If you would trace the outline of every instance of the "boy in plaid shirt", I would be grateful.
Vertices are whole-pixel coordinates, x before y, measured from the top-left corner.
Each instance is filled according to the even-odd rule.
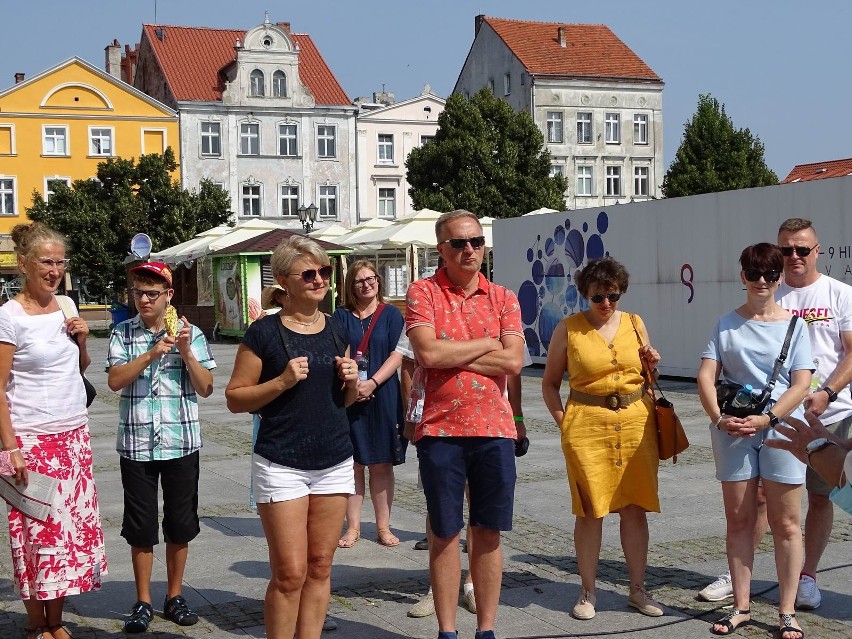
[[[150,583],[153,565],[153,546],[158,543],[158,479],[163,489],[163,533],[165,538],[168,589],[163,608],[165,617],[182,626],[194,625],[198,619],[180,593],[190,543],[200,531],[197,509],[201,439],[197,396],[207,397],[212,393],[214,360],[202,331],[181,318],[182,324],[174,337],[165,330],[164,316],[173,293],[171,270],[165,264],[150,262],[131,269],[134,297],[139,315],[114,327],[110,339],[107,367],[109,388],[121,392],[117,442],[124,495],[124,514],[121,534],[130,545],[138,600],[124,624],[124,632],[135,633],[146,631],[153,615]]]

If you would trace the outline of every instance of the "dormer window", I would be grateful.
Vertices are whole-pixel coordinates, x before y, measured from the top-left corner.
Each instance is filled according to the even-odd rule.
[[[272,93],[273,97],[287,97],[287,83],[286,76],[282,70],[276,70],[273,75]]]
[[[265,95],[264,76],[262,70],[256,69],[250,73],[250,97],[262,97]]]

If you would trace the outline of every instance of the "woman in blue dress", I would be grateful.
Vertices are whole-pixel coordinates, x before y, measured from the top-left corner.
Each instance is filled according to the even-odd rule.
[[[368,261],[356,261],[348,270],[345,281],[346,306],[335,310],[334,318],[344,327],[352,355],[356,354],[365,335],[373,324],[364,355],[367,359],[366,380],[358,380],[358,400],[347,409],[354,452],[355,470],[355,494],[349,497],[346,519],[348,528],[339,541],[339,548],[351,548],[360,537],[361,511],[365,496],[365,467],[369,468],[370,493],[375,513],[378,543],[388,547],[399,545],[399,540],[390,529],[390,515],[394,489],[393,465],[404,463],[407,442],[402,436],[403,412],[398,371],[403,357],[394,351],[403,329],[404,321],[399,309],[389,304],[384,304],[380,277],[374,265]]]

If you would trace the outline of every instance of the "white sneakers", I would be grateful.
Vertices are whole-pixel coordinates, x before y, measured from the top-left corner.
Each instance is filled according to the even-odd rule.
[[[698,595],[699,599],[712,602],[721,601],[733,596],[732,584],[730,572],[726,572],[722,574],[713,582],[700,591]]]
[[[796,609],[811,610],[818,608],[821,604],[821,594],[814,578],[808,575],[803,575],[800,577],[795,604]]]

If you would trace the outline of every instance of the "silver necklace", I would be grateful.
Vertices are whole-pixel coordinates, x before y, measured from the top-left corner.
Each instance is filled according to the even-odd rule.
[[[315,324],[319,319],[321,315],[320,311],[317,309],[314,319],[308,322],[301,322],[286,316],[287,315],[282,315],[282,318],[286,321],[305,327],[309,327]]]

